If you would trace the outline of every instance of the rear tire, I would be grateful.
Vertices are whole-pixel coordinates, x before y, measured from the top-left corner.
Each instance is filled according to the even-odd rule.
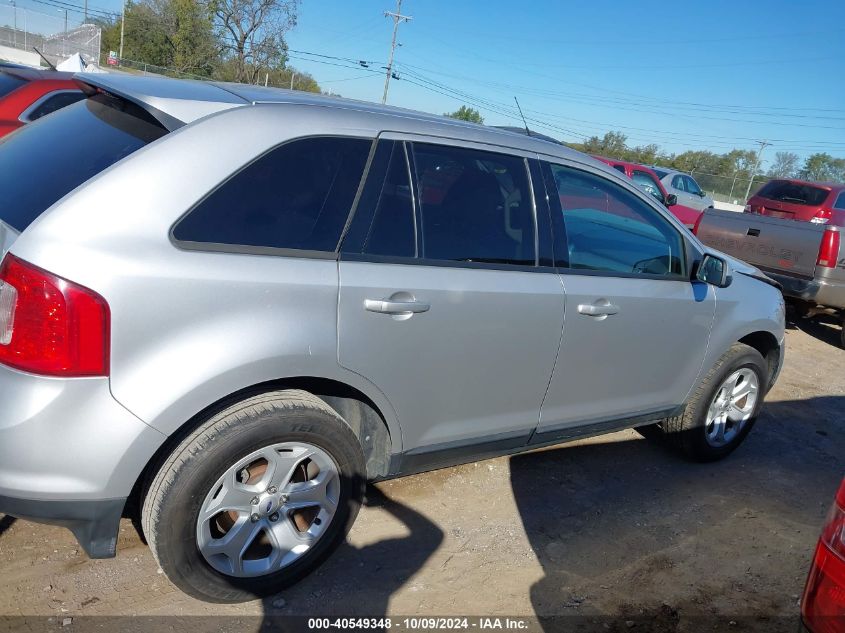
[[[719,359],[694,391],[688,401],[682,414],[662,420],[658,425],[652,425],[649,434],[654,433],[653,429],[660,429],[662,437],[692,460],[702,462],[716,461],[727,456],[741,444],[752,428],[762,405],[768,380],[768,373],[765,360],[757,350],[745,344],[736,343]],[[741,397],[744,390],[749,394],[745,398]]]
[[[240,602],[273,594],[303,578],[321,564],[343,540],[357,516],[365,486],[365,464],[361,446],[352,430],[324,401],[304,391],[292,390],[261,394],[231,406],[206,421],[175,448],[152,480],[144,499],[141,518],[144,534],[161,569],[178,588],[197,599],[222,603]]]

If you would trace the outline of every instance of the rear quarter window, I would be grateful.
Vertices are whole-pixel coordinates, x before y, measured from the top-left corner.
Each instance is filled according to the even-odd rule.
[[[173,236],[179,243],[191,243],[202,250],[202,244],[227,245],[231,247],[259,247],[331,252],[336,249],[360,183],[373,140],[356,138],[316,137],[291,141],[263,155],[236,173],[214,190],[173,227]]]
[[[67,107],[0,139],[0,188],[4,200],[0,208],[0,219],[21,233],[44,211],[72,190],[136,150],[166,134],[166,130],[141,109],[128,102],[105,95],[99,95]]]

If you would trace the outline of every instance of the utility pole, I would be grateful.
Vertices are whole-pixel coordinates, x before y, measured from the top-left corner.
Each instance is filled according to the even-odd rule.
[[[296,73],[292,71],[291,73],[290,86],[290,90],[293,90],[294,88],[294,81],[296,74]]]
[[[745,200],[747,201],[749,196],[754,177],[761,163],[761,158],[762,152],[764,148],[771,145],[768,141],[762,140],[764,141],[757,141],[760,145],[760,149],[758,150],[755,165],[751,175],[745,196]]]
[[[394,22],[390,54],[386,72],[385,84],[383,93],[382,104],[385,104],[387,99],[389,84],[392,74],[393,62],[395,50],[397,43],[398,26],[401,21],[407,22],[414,18],[410,16],[405,16],[401,14],[401,8],[402,0],[397,0],[397,7],[396,12],[384,11],[384,17],[392,17]]]
[[[84,20],[83,24],[88,22],[88,0],[84,0]]]
[[[122,64],[123,57],[124,43],[125,19],[126,4],[126,0],[124,0],[122,8],[121,25],[120,40],[118,58],[118,63]]]

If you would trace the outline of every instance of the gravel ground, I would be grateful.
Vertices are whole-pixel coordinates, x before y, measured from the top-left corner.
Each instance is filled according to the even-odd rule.
[[[285,614],[584,616],[607,630],[783,630],[793,631],[798,602],[819,528],[845,470],[845,352],[834,345],[838,332],[823,323],[803,323],[787,332],[787,364],[752,434],[729,459],[708,466],[690,463],[628,431],[522,455],[485,461],[370,486],[368,500],[346,544],[316,573],[278,598],[238,605],[210,605],[186,597],[166,580],[130,522],[123,521],[117,559],[96,561],[87,560],[68,531],[0,516],[0,615],[51,616],[56,627],[87,615],[227,615],[242,618],[243,628],[258,630],[250,616]],[[23,621],[6,618],[12,629]]]

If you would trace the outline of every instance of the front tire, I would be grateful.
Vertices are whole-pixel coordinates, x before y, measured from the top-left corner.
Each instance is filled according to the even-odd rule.
[[[142,510],[142,527],[153,554],[167,577],[186,594],[210,602],[240,602],[273,594],[303,578],[321,564],[343,540],[356,517],[363,496],[366,470],[361,446],[351,429],[324,401],[304,391],[292,390],[262,394],[232,405],[206,421],[180,443],[161,466],[146,492]]]
[[[663,437],[693,460],[703,462],[715,461],[726,457],[741,444],[752,428],[760,411],[768,382],[768,373],[765,360],[757,350],[745,344],[736,343],[720,358],[700,383],[688,401],[682,414],[663,420],[659,424]]]

